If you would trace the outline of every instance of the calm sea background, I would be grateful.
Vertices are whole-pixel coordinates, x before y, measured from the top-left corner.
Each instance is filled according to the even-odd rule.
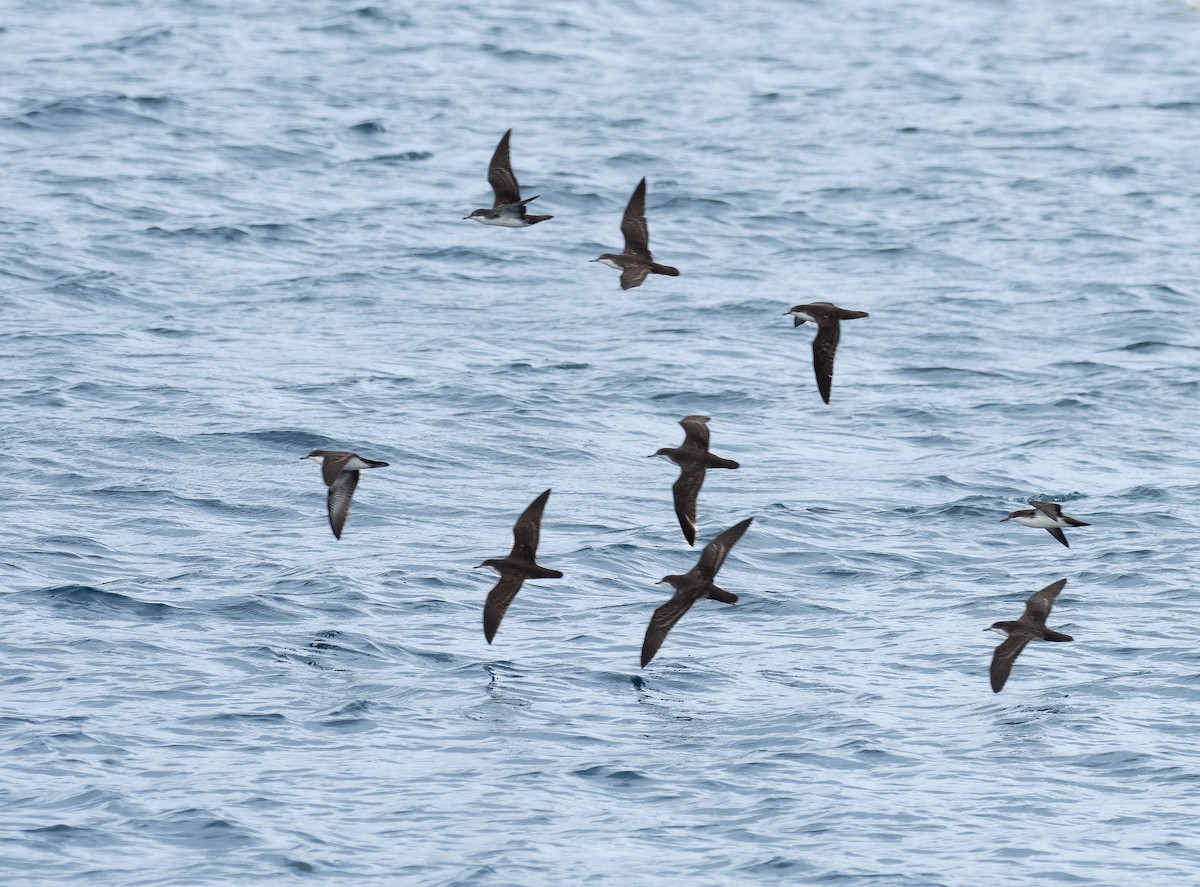
[[[742,884],[932,887],[1200,884],[1200,308],[1200,14],[1161,0],[756,0],[405,4],[271,0],[73,3],[7,0],[0,4],[0,460],[6,514],[0,564],[0,879],[4,885],[310,883],[387,885]],[[643,672],[637,658],[648,617],[668,594],[655,580],[693,565],[670,505],[674,466],[645,456],[682,439],[678,418],[711,415],[712,450],[743,467],[710,474],[699,501],[700,542],[748,515],[756,518],[719,576],[738,604],[698,603]],[[510,548],[512,520],[550,486],[539,559],[567,577],[527,583],[489,648],[480,611],[495,575],[471,567]],[[1029,646],[1001,695],[988,688],[992,621],[1015,618],[1032,590],[1068,578],[1049,623],[1077,641]],[[622,293],[615,271],[586,261],[621,245],[619,215],[643,175],[655,257],[683,271]],[[491,200],[485,165],[508,126],[516,176],[552,221],[518,232],[461,220]],[[819,401],[811,366],[812,326],[793,329],[786,308],[822,299],[872,315],[844,324],[830,407]],[[341,542],[331,536],[312,448],[348,449],[392,464],[364,475]],[[1068,532],[1072,548],[999,519],[1031,497],[1053,499],[1093,526]]]

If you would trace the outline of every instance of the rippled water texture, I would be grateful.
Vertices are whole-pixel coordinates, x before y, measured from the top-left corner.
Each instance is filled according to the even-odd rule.
[[[1196,560],[1200,373],[1200,18],[1184,4],[1150,0],[858,0],[571,3],[13,2],[0,7],[0,458],[7,511],[0,590],[0,880],[6,885],[290,883],[512,885],[1193,885],[1200,876],[1200,658]],[[646,455],[680,441],[679,417],[709,414],[713,451],[743,467],[711,473],[700,496],[699,541],[754,516],[718,578],[738,604],[697,603],[644,672],[637,659],[648,617],[669,593],[654,581],[695,564],[669,504],[675,467]],[[516,514],[550,486],[539,559],[566,578],[527,582],[489,648],[481,630],[481,603],[496,577],[472,566],[508,551]],[[1049,622],[1076,642],[1030,645],[999,696],[988,687],[993,621],[1016,618],[1031,591],[1068,578]],[[655,257],[683,271],[622,293],[614,271],[586,260],[621,246],[620,212],[643,175]],[[508,126],[517,177],[550,221],[520,232],[462,220],[490,200],[486,162]],[[830,406],[819,401],[811,367],[812,325],[793,329],[786,308],[824,298],[871,316],[844,323]],[[363,475],[342,541],[331,536],[312,448],[349,449],[391,465]],[[1071,547],[999,519],[1031,497],[1052,499],[1093,526],[1068,531]]]

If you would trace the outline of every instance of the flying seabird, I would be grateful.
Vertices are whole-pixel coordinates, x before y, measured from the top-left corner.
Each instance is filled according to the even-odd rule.
[[[359,472],[364,469],[386,467],[389,463],[362,458],[355,453],[343,451],[314,450],[300,459],[310,459],[321,465],[323,479],[328,487],[327,502],[328,518],[335,538],[340,539],[347,516],[353,494],[359,481]]]
[[[1029,504],[1034,508],[1015,511],[1007,515],[1001,522],[1012,521],[1022,526],[1045,529],[1064,546],[1069,547],[1069,542],[1062,531],[1063,527],[1075,527],[1090,526],[1090,523],[1084,522],[1064,514],[1060,505],[1056,503],[1029,500]]]
[[[708,598],[729,604],[737,603],[737,596],[714,585],[714,579],[734,544],[739,540],[754,519],[748,518],[722,532],[704,548],[696,565],[685,575],[667,575],[660,582],[669,583],[675,590],[671,599],[656,609],[646,630],[641,653],[641,664],[643,668],[654,658],[670,630],[695,602],[702,598]]]
[[[625,240],[625,247],[621,254],[604,254],[593,261],[621,270],[620,285],[623,290],[640,286],[649,273],[671,276],[678,276],[680,272],[676,268],[655,262],[648,246],[648,230],[645,215],[646,180],[643,176],[630,198],[621,221],[621,230]]]
[[[807,322],[814,322],[819,330],[812,343],[814,370],[819,391],[825,403],[829,404],[835,354],[840,337],[840,321],[845,320],[868,317],[868,313],[840,308],[829,302],[818,302],[796,306],[783,313],[793,315],[795,327]]]
[[[707,468],[738,469],[740,463],[718,457],[709,452],[709,431],[707,424],[709,416],[686,416],[679,423],[685,431],[685,439],[681,446],[674,448],[660,448],[653,456],[667,457],[681,468],[681,474],[672,487],[675,509],[683,535],[690,545],[694,545],[696,532],[696,512],[698,495],[704,480]]]
[[[535,563],[543,512],[551,492],[548,488],[528,506],[513,526],[514,544],[508,556],[501,559],[487,559],[476,568],[490,567],[502,577],[489,593],[484,607],[483,620],[486,640],[491,643],[506,611],[527,578],[562,578],[563,572],[545,568]]]
[[[1064,577],[1030,596],[1027,600],[1024,612],[1020,618],[1014,621],[996,622],[988,629],[1005,635],[1006,639],[995,650],[990,669],[991,687],[996,694],[1004,687],[1016,658],[1033,638],[1055,642],[1073,642],[1073,637],[1047,628],[1046,622],[1055,600],[1068,581]]]
[[[509,142],[512,131],[510,127],[499,141],[489,165],[488,180],[494,191],[494,202],[493,207],[476,209],[464,219],[473,219],[483,224],[515,228],[526,227],[554,218],[550,215],[527,215],[525,207],[530,201],[537,199],[538,195],[521,200],[519,186],[511,165]]]

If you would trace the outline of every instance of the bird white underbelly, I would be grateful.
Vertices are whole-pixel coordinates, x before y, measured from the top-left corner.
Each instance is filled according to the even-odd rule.
[[[528,226],[525,220],[519,217],[505,216],[501,216],[494,219],[478,218],[475,219],[481,223],[487,225],[514,228],[522,228]]]
[[[1039,513],[1032,517],[1021,516],[1012,518],[1011,521],[1025,527],[1048,529],[1067,526],[1065,521],[1056,520],[1042,513]]]

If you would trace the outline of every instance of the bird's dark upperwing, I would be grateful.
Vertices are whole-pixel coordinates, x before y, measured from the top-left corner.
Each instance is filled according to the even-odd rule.
[[[821,320],[818,326],[818,332],[813,341],[813,364],[819,391],[825,403],[829,404],[835,355],[840,336],[840,321],[835,317],[831,316]]]
[[[513,527],[514,543],[509,558],[536,562],[536,553],[540,536],[540,527],[544,509],[551,491],[547,489],[534,500],[519,517]]]
[[[695,544],[697,500],[705,475],[705,468],[702,462],[693,462],[682,468],[679,478],[674,483],[672,488],[675,510],[683,534],[690,546]]]
[[[694,589],[682,591],[677,590],[671,599],[656,609],[646,630],[641,655],[641,664],[643,668],[651,661],[661,647],[671,629],[698,599],[698,595]]]
[[[648,231],[645,215],[645,203],[646,181],[644,177],[633,192],[625,210],[621,224],[621,230],[625,240],[624,253],[650,261],[653,258],[648,246]],[[640,285],[640,280],[630,286]]]
[[[649,268],[645,265],[635,263],[624,266],[620,279],[621,289],[626,290],[640,286],[649,274]]]
[[[1057,581],[1030,596],[1027,600],[1024,613],[1019,621],[1031,623],[1040,627],[1044,627],[1056,599],[1067,583],[1066,578]]]
[[[1062,512],[1061,505],[1054,503],[1030,500],[1029,504],[1035,509],[1050,518],[1057,521],[1062,519]]]
[[[685,431],[685,437],[684,446],[691,445],[696,446],[703,450],[708,451],[710,439],[710,433],[707,423],[710,417],[702,416],[687,416],[678,422]]]
[[[351,453],[341,453],[336,455],[328,454],[323,457],[322,466],[322,477],[327,486],[332,486],[343,472],[343,468],[348,463]],[[357,472],[350,472],[356,475],[357,477]]]
[[[696,566],[693,570],[703,580],[711,583],[720,569],[733,545],[738,541],[752,522],[753,518],[748,518],[722,532],[705,547]]]
[[[510,128],[502,137],[489,164],[488,181],[495,193],[494,208],[520,202],[520,194],[518,182],[512,171],[511,164],[509,142],[512,130]]]
[[[485,637],[488,643],[491,643],[509,606],[522,586],[525,577],[518,573],[504,573],[496,585],[489,593],[485,603],[483,616]]]
[[[340,539],[354,492],[359,482],[360,471],[341,471],[336,479],[329,487],[327,497],[327,509],[331,528],[336,538]],[[329,464],[326,458],[325,466]]]
[[[1022,632],[1011,635],[996,648],[990,668],[991,687],[995,693],[1000,692],[1007,680],[1016,659],[1034,635]]]

